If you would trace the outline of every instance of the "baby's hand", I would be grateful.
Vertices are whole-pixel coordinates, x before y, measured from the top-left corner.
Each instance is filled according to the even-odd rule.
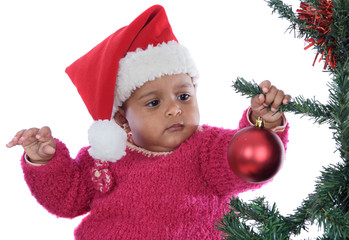
[[[251,101],[251,110],[252,108],[251,120],[254,124],[258,117],[262,117],[265,123],[265,128],[272,128],[278,126],[282,124],[282,117],[281,119],[282,114],[281,112],[275,113],[279,108],[281,104],[285,105],[289,103],[291,99],[291,95],[285,95],[283,91],[278,89],[272,85],[270,81],[267,80],[260,83],[259,86],[266,95],[261,94],[252,98]],[[270,109],[267,109],[269,105]]]
[[[32,162],[37,163],[46,163],[53,158],[56,151],[56,147],[54,139],[51,134],[51,131],[49,127],[43,127],[40,129],[36,128],[32,128],[19,131],[15,136],[6,146],[10,148],[17,145],[21,145],[22,146]]]

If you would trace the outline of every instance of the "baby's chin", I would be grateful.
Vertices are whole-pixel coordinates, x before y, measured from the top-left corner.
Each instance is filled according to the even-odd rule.
[[[178,138],[173,140],[172,142],[168,142],[168,144],[166,147],[169,151],[170,152],[175,150],[178,148],[198,130],[198,125],[192,125],[188,126],[188,124],[185,128],[183,135],[182,134],[180,138],[179,136],[179,140]]]
[[[150,141],[146,140],[144,141],[140,141],[135,138],[134,139],[134,143],[136,146],[144,149],[151,152],[158,152],[156,153],[165,152],[172,152],[176,150],[178,148],[198,130],[199,125],[197,124],[184,124],[184,128],[180,128],[180,127],[172,129],[168,131],[164,131],[164,134],[160,136],[156,139],[154,139]]]

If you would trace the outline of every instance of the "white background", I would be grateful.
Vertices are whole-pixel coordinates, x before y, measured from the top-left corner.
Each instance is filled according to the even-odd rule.
[[[304,40],[295,38],[293,33],[285,33],[290,22],[278,18],[278,14],[272,15],[267,3],[261,0],[235,1],[230,0],[200,1],[177,0],[173,1],[129,1],[103,0],[99,1],[87,0],[80,1],[64,0],[58,1],[18,0],[16,1],[1,1],[0,6],[0,77],[2,85],[0,89],[1,118],[0,131],[0,156],[1,162],[0,187],[0,239],[73,239],[74,228],[80,223],[81,217],[72,220],[57,218],[41,207],[31,195],[25,183],[19,161],[23,150],[19,147],[8,149],[4,146],[13,137],[16,132],[24,128],[50,126],[55,136],[65,142],[74,157],[82,146],[88,145],[87,132],[92,120],[72,83],[64,71],[66,67],[116,30],[128,24],[145,9],[156,3],[160,3],[166,8],[169,19],[178,40],[190,50],[199,68],[201,76],[198,92],[202,123],[228,128],[236,128],[243,112],[249,105],[249,100],[234,92],[231,82],[239,76],[258,82],[268,79],[278,87],[293,96],[302,95],[308,98],[314,97],[325,104],[328,98],[328,88],[326,84],[331,80],[329,74],[322,71],[323,62],[312,65],[316,53],[312,50],[304,50]],[[275,202],[282,214],[290,214],[314,188],[315,180],[323,166],[339,161],[338,153],[334,153],[335,147],[331,132],[326,125],[316,125],[309,118],[286,114],[290,125],[289,143],[286,160],[282,169],[272,183],[257,191],[240,195],[246,200],[265,195],[271,204]],[[303,236],[317,236],[317,226],[308,234],[304,232]],[[299,5],[299,1],[289,0],[295,11]]]

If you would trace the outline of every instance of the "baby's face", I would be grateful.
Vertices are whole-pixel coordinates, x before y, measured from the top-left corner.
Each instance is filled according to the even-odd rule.
[[[125,111],[125,116],[132,132],[133,139],[136,145],[150,151],[159,152],[166,152],[175,150],[178,146],[195,132],[199,123],[199,113],[196,95],[196,90],[190,77],[186,74],[174,74],[176,75],[165,76],[146,83],[140,88],[134,91],[130,98],[126,101],[123,107]]]

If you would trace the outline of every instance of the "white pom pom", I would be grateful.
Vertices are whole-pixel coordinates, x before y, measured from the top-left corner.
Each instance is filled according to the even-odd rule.
[[[115,162],[120,159],[125,155],[127,136],[126,132],[117,124],[112,120],[111,121],[107,120],[98,120],[93,123],[88,131],[88,139],[91,146],[89,153],[93,158],[98,159],[102,161],[106,161]]]

